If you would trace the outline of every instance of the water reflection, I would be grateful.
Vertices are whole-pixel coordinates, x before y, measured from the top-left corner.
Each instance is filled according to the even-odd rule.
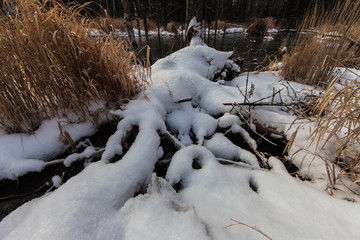
[[[279,50],[283,47],[291,48],[292,43],[297,35],[293,33],[284,34],[284,33],[273,34],[272,38],[268,39],[263,36],[253,36],[242,34],[228,34],[224,36],[218,36],[215,44],[214,41],[214,36],[210,36],[209,41],[207,45],[222,51],[234,51],[235,58],[243,58],[243,70],[246,71],[247,69],[252,70],[257,66],[261,67],[268,65],[268,56],[276,57],[281,60],[282,54]],[[179,36],[167,36],[161,38],[161,57],[160,55],[158,38],[154,36],[149,38],[151,50],[151,62],[154,63],[160,58],[168,55],[178,50],[183,47],[183,39]],[[146,44],[145,38],[142,38],[142,46]]]

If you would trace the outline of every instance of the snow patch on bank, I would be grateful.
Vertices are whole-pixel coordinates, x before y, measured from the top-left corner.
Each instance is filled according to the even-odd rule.
[[[239,224],[226,228],[234,219],[251,226],[255,226],[273,239],[355,239],[360,235],[357,220],[360,215],[360,204],[335,199],[324,192],[321,184],[305,183],[287,173],[282,162],[273,157],[266,159],[272,170],[260,168],[255,155],[233,144],[222,134],[216,132],[219,127],[235,133],[240,133],[255,149],[257,144],[242,127],[243,123],[231,106],[223,103],[244,103],[244,90],[253,88],[251,96],[247,94],[247,100],[251,102],[260,101],[266,102],[291,103],[301,96],[300,90],[313,91],[310,87],[283,81],[274,72],[243,74],[229,82],[217,82],[213,79],[215,75],[222,72],[223,67],[230,64],[231,52],[225,53],[194,43],[192,45],[156,62],[152,69],[152,84],[122,108],[112,113],[121,117],[116,131],[109,139],[100,161],[93,163],[54,191],[23,205],[0,222],[0,239],[70,239],[130,239],[260,239],[265,237],[252,229]],[[257,120],[280,131],[288,130],[294,118],[292,111],[281,106],[260,106],[251,110]],[[155,164],[164,153],[160,146],[160,136],[168,136],[180,149],[172,158],[165,179],[153,175]],[[139,128],[135,140],[125,155],[120,140],[135,127]],[[218,162],[223,158],[231,158],[231,165],[223,165]],[[51,149],[59,147],[58,139],[49,143]],[[56,131],[46,137],[59,139]],[[39,147],[33,156],[44,154]],[[54,178],[54,185],[60,185],[60,178]],[[27,144],[34,144],[32,139],[26,139]],[[8,152],[9,156],[17,156],[15,152]],[[282,93],[269,98],[276,91]],[[3,135],[5,139],[17,135]],[[68,159],[69,165],[74,159]],[[242,163],[234,162],[238,158]],[[246,111],[238,110],[245,115]],[[5,150],[7,143],[2,145]]]
[[[41,171],[46,165],[46,161],[51,159],[65,151],[69,146],[61,135],[58,125],[60,123],[64,131],[65,129],[74,141],[78,141],[81,137],[93,135],[96,130],[95,126],[91,123],[87,122],[76,124],[69,124],[66,119],[52,119],[43,121],[39,129],[32,134],[6,134],[0,135],[0,179],[7,178],[12,180],[29,172],[36,171]]]

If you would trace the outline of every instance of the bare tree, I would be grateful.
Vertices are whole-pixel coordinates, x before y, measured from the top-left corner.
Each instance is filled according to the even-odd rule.
[[[160,9],[158,0],[156,0],[157,17],[157,23],[158,35],[159,49],[159,53],[160,59],[162,54],[161,43],[160,27]]]
[[[186,26],[187,26],[192,18],[195,17],[197,18],[197,21],[201,21],[202,20],[202,16],[201,12],[202,8],[202,1],[200,0],[186,0]]]
[[[139,9],[140,5],[139,0],[135,1],[133,1],[134,7],[136,11],[136,15],[137,15],[136,19],[138,31],[138,33],[140,45],[142,45],[141,31],[140,22],[140,11]]]
[[[128,0],[122,0],[122,2],[124,9],[124,16],[127,32],[129,40],[133,49],[136,50],[138,49],[138,46],[136,42],[134,33],[131,19],[132,20],[131,16],[130,7]]]
[[[142,0],[140,5],[140,0],[138,0],[139,6],[141,9],[141,13],[143,20],[144,27],[146,40],[147,45],[150,45],[149,42],[148,30],[147,19],[147,6],[145,2],[144,4],[144,0],[143,2]]]

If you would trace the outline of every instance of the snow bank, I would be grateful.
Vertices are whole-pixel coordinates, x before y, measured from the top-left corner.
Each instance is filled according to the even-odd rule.
[[[13,179],[32,171],[41,171],[46,165],[46,161],[51,159],[64,152],[69,146],[61,136],[58,124],[61,124],[62,128],[68,132],[73,140],[77,141],[82,137],[91,135],[95,133],[96,129],[92,123],[88,122],[77,124],[69,124],[66,119],[51,119],[43,122],[39,129],[34,132],[34,134],[14,134],[8,135],[6,134],[0,135],[0,179],[6,178]]]
[[[225,33],[224,30],[219,30],[217,31],[221,34],[219,35],[227,34],[242,33],[244,32],[244,28],[238,27],[233,27],[225,29]]]
[[[219,164],[207,149],[197,146],[190,146],[176,153],[173,158],[166,177],[171,184],[181,182],[184,188],[180,193],[181,197],[194,206],[197,214],[207,225],[211,239],[265,239],[262,235],[252,229],[239,225],[223,229],[228,225],[234,223],[229,220],[234,219],[251,226],[255,226],[273,239],[356,239],[360,231],[356,226],[356,220],[360,213],[360,205],[335,199],[306,185],[298,179],[291,177],[287,172],[275,166],[284,166],[280,161],[274,158],[270,161],[275,168],[271,171],[262,171],[245,168],[236,168]],[[200,158],[201,170],[192,170],[191,165],[194,158]],[[342,216],[346,216],[343,220]]]
[[[156,62],[152,68],[152,84],[124,107],[112,113],[121,117],[116,131],[109,139],[101,160],[88,166],[80,173],[62,185],[58,176],[52,179],[58,188],[54,191],[23,205],[0,222],[0,239],[8,240],[15,239],[130,239],[265,239],[260,233],[248,227],[237,225],[226,228],[234,219],[250,226],[255,226],[273,239],[355,239],[360,235],[357,220],[360,215],[360,204],[334,199],[311,183],[305,183],[289,175],[280,161],[272,157],[267,160],[272,169],[261,169],[255,155],[231,143],[224,134],[218,133],[218,128],[241,134],[255,149],[257,144],[242,127],[243,123],[231,106],[222,103],[244,103],[244,94],[246,87],[253,90],[247,96],[249,101],[278,102],[290,102],[301,96],[299,89],[312,90],[302,85],[281,81],[275,73],[243,74],[229,82],[222,81],[216,82],[215,75],[223,72],[224,65],[239,69],[228,59],[232,53],[219,52],[193,41],[190,46]],[[294,118],[291,111],[281,106],[259,106],[251,111],[262,124],[284,131],[289,127]],[[165,179],[153,175],[155,164],[164,153],[159,142],[166,135],[179,149],[172,158]],[[121,143],[122,139],[135,127],[138,131],[135,140],[125,155]],[[50,127],[48,138],[48,149],[58,149],[58,132]],[[34,155],[24,154],[20,157],[43,155],[44,148],[34,149]],[[16,150],[21,149],[19,144],[8,156],[18,156]],[[15,135],[3,135],[4,139],[21,138]],[[230,165],[222,165],[218,162],[225,158]],[[36,144],[31,140],[26,140],[27,144]],[[46,153],[50,155],[52,151],[46,149]],[[4,140],[1,146],[8,146]],[[68,158],[68,165],[74,159]],[[88,148],[86,154],[94,149]],[[273,97],[273,92],[280,92]],[[194,168],[195,161],[198,167]]]

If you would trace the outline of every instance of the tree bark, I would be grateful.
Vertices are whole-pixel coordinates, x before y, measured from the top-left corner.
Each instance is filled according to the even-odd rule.
[[[201,0],[186,0],[186,29],[190,21],[193,17],[196,17],[197,21],[201,21],[202,20],[201,15]]]
[[[139,9],[140,5],[139,0],[135,1],[133,1],[134,6],[135,6],[137,18],[136,19],[137,23],[138,33],[140,45],[142,45],[142,40],[140,24],[140,11]]]
[[[116,2],[115,1],[117,0],[112,0],[112,17],[116,17]]]
[[[215,32],[214,41],[214,45],[216,48],[217,32],[218,25],[219,11],[221,1],[217,1],[216,3],[216,7],[215,22]]]
[[[145,32],[146,42],[148,46],[150,45],[149,42],[148,30],[147,19],[147,7],[142,0],[141,5],[141,13],[143,20],[144,28]],[[138,1],[140,5],[140,0],[138,0]]]
[[[106,16],[109,16],[110,12],[109,11],[109,0],[107,0],[105,1],[106,5]]]
[[[127,32],[129,40],[133,49],[136,50],[138,49],[138,46],[136,42],[135,37],[131,20],[131,15],[130,8],[128,0],[122,0],[122,2],[124,9],[124,16]]]
[[[180,10],[180,6],[177,0],[174,0],[174,4],[175,16],[176,22],[180,22],[180,18],[179,14]]]
[[[159,50],[159,56],[161,59],[162,55],[161,42],[160,27],[160,14],[159,3],[158,1],[160,0],[156,0],[157,17],[157,22],[158,34]]]

